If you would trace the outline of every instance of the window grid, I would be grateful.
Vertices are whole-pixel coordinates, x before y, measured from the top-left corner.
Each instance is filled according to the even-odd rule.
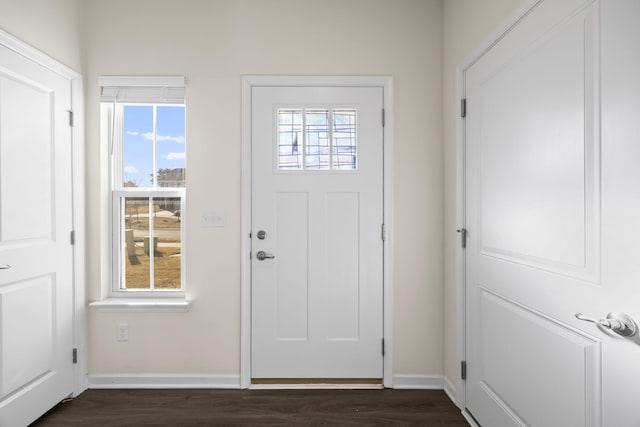
[[[184,115],[184,104],[121,104],[113,106],[119,110],[120,119],[121,127],[116,131],[122,135],[118,139],[117,149],[112,157],[115,164],[115,170],[113,197],[114,226],[119,242],[114,239],[114,253],[119,261],[117,291],[134,292],[147,291],[160,292],[183,291],[184,267],[182,261],[184,229],[180,218],[184,209],[185,168],[169,169],[158,169],[159,144],[166,140],[166,136],[159,137],[158,108],[167,107],[181,107]],[[152,124],[150,132],[144,136],[152,146],[150,151],[151,175],[150,182],[139,187],[134,183],[126,181],[125,154],[124,126],[125,107],[129,106],[152,107]],[[126,211],[135,205],[143,212],[144,220],[137,223],[135,228],[131,222],[131,215]],[[161,223],[173,220],[174,228],[158,233],[158,227],[167,227]],[[135,267],[139,267],[144,270],[134,273]],[[157,210],[162,215],[159,219]],[[168,216],[168,212],[172,213],[173,217]]]
[[[288,108],[277,110],[277,162],[276,169],[281,170],[311,170],[315,171],[336,170],[357,170],[357,113],[355,109],[306,108]]]

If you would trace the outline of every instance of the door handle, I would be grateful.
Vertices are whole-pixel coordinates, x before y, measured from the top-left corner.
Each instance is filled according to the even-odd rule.
[[[598,319],[585,316],[581,313],[575,314],[575,317],[580,320],[590,322],[612,331],[624,337],[630,337],[635,335],[638,331],[638,327],[635,321],[629,316],[623,313],[612,312],[607,315],[606,319]]]
[[[260,251],[256,253],[256,258],[260,261],[262,261],[266,259],[274,259],[275,257],[274,255],[270,254],[267,253],[263,251]]]
[[[10,269],[11,267],[11,265],[7,265],[9,264],[2,266],[0,266],[0,270]]]

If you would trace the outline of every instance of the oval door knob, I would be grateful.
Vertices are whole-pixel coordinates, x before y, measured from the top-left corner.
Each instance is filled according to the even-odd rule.
[[[590,322],[612,331],[624,337],[630,337],[635,335],[638,331],[638,327],[635,321],[629,316],[623,313],[612,312],[607,315],[606,319],[598,319],[585,316],[581,313],[575,314],[575,317],[580,320]]]
[[[275,257],[274,255],[270,254],[267,253],[263,251],[260,251],[256,253],[256,258],[261,261],[265,260],[266,259],[274,259]]]

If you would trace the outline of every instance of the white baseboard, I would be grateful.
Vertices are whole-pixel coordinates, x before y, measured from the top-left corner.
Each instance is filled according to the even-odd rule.
[[[179,389],[197,388],[204,389],[240,389],[240,379],[239,375],[191,375],[169,374],[162,375],[148,374],[103,374],[101,375],[88,375],[88,388],[93,389],[111,389],[115,388],[134,389],[158,389],[162,388]]]
[[[445,392],[453,403],[457,406],[457,398],[456,387],[451,383],[447,377],[444,377],[443,380],[444,390]]]
[[[436,389],[440,390],[444,389],[443,376],[439,375],[413,375],[397,374],[393,376],[393,389]]]

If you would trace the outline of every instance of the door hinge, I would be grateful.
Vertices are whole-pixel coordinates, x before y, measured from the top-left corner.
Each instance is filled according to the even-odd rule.
[[[70,233],[70,243],[71,245],[75,245],[75,232],[73,229]]]
[[[461,361],[461,378],[462,380],[466,380],[467,376],[467,368],[466,361]]]
[[[385,353],[385,342],[384,338],[381,339],[382,354],[384,357]]]
[[[463,228],[456,230],[456,231],[461,234],[461,246],[464,250],[466,248],[467,244],[467,230],[464,228]]]
[[[73,364],[77,364],[77,348],[73,348],[72,351],[72,360]]]
[[[461,98],[460,114],[462,118],[465,118],[467,114],[467,102],[466,98],[463,98],[462,100]]]
[[[385,127],[386,121],[385,113],[385,109],[383,107],[382,112],[382,126]]]
[[[74,112],[72,110],[68,110],[69,116],[69,126],[72,127],[74,126]]]
[[[386,236],[386,229],[385,224],[382,224],[381,227],[381,239],[384,243]]]

